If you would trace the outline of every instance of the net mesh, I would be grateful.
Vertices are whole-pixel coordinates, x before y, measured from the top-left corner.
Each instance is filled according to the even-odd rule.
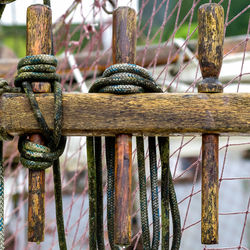
[[[172,136],[170,140],[170,164],[175,186],[182,222],[182,238],[181,249],[250,249],[250,141],[250,137],[220,137],[219,152],[219,245],[205,246],[200,243],[201,213],[201,136]],[[122,1],[125,6],[137,6],[137,64],[149,69],[159,84],[165,92],[197,92],[197,84],[201,79],[197,57],[197,10],[200,5],[211,1],[189,0],[166,0],[156,1],[143,0],[137,1]],[[65,92],[85,92],[101,74],[112,62],[111,48],[112,20],[111,15],[106,15],[102,8],[103,1],[89,1],[90,5],[87,9],[85,1],[72,1],[58,20],[54,22],[53,26],[55,45],[55,51],[59,59],[58,73],[62,75],[62,85]],[[18,163],[17,139],[11,142],[5,142],[4,148],[5,162],[5,195],[6,249],[58,249],[58,243],[55,220],[52,169],[46,170],[46,214],[45,241],[39,244],[27,242],[27,195],[28,171]],[[63,198],[65,227],[68,244],[68,249],[88,249],[88,188],[86,154],[86,137],[69,137],[65,151],[61,159],[61,171],[63,187]],[[222,5],[225,11],[225,40],[223,66],[220,75],[220,79],[224,86],[224,92],[250,92],[250,46],[248,42],[250,25],[248,1],[241,1],[221,0],[216,2]],[[141,238],[138,183],[135,141],[133,141],[133,212],[132,223],[133,245],[130,249],[142,249]],[[104,196],[104,228],[106,249],[109,249],[107,230],[106,199],[106,170],[105,155],[103,152],[104,180],[103,192]],[[13,79],[15,72],[15,65],[11,64],[7,72],[2,73],[7,79]],[[148,186],[149,180],[148,151],[146,151],[146,170]],[[81,13],[81,22],[73,24],[74,17],[77,13]],[[150,194],[148,190],[148,206],[151,207]],[[152,237],[152,215],[149,219]],[[107,9],[112,10],[112,6],[107,2]],[[161,165],[159,161],[158,168],[160,174]]]

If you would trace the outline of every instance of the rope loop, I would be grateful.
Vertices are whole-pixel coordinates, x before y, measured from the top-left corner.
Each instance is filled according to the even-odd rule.
[[[66,137],[62,136],[60,140],[59,144],[57,148],[50,148],[46,146],[35,143],[32,142],[26,139],[26,136],[21,136],[18,143],[18,147],[19,151],[21,154],[20,160],[23,166],[31,170],[44,170],[48,168],[53,165],[53,162],[59,158],[62,154],[64,150],[66,142]]]
[[[51,82],[52,84],[56,81],[59,81],[60,79],[59,75],[56,74],[56,70],[57,62],[55,56],[51,55],[39,54],[41,55],[27,56],[23,58],[22,58],[18,64],[17,68],[18,70],[18,74],[15,79],[15,86],[20,87],[22,86],[22,82],[26,82],[24,81],[31,82],[37,81],[44,82]]]
[[[154,92],[162,92],[161,88],[158,86],[152,76],[146,69],[134,64],[116,64],[111,66],[105,70],[101,79],[98,79],[90,89],[89,93],[97,93],[97,92],[101,93],[124,94],[142,93],[149,92],[147,93]]]
[[[109,93],[122,95],[140,93],[161,93],[162,91],[155,81],[150,73],[146,69],[134,64],[125,64],[116,64],[111,66],[104,71],[102,78],[95,81],[95,82],[88,92],[93,93]],[[140,180],[141,213],[144,245],[144,249],[158,249],[159,246],[160,236],[159,207],[158,196],[157,167],[155,138],[152,137],[149,139],[150,143],[150,164],[151,186],[151,196],[153,220],[153,236],[152,247],[150,247],[150,239],[147,206],[146,187],[145,174]],[[108,228],[108,233],[111,249],[115,249],[114,238],[114,198],[115,162],[114,163],[115,145],[114,137],[106,137],[106,155],[108,175],[107,206]],[[89,210],[93,218],[99,213],[98,209],[95,210],[95,202],[100,204],[99,197],[95,196],[95,192],[89,192],[89,203],[93,208]],[[145,171],[143,140],[141,137],[140,147],[136,150],[141,152],[140,157],[141,160],[137,167]],[[99,221],[99,225],[90,224],[90,235],[98,235],[98,228],[101,226]],[[90,243],[90,249],[96,249],[96,243],[94,239]],[[89,145],[89,154],[94,151],[88,140],[87,143],[87,148]],[[101,142],[95,142],[95,146],[101,146]],[[95,187],[92,185],[90,190],[93,191]],[[89,179],[89,185],[94,181]],[[96,180],[97,186],[101,184]],[[100,156],[93,156],[98,159]],[[98,168],[97,163],[95,168]],[[90,221],[93,220],[90,216]]]
[[[15,79],[15,85],[22,87],[28,97],[35,116],[41,128],[42,133],[45,138],[47,146],[40,145],[29,141],[26,135],[20,136],[18,148],[22,158],[20,160],[24,167],[34,170],[43,170],[51,166],[55,160],[57,160],[64,151],[66,141],[66,137],[61,136],[62,123],[62,92],[60,84],[56,81],[60,78],[56,73],[57,59],[52,55],[40,54],[42,55],[26,56],[20,60],[17,67],[18,71],[18,74]],[[55,102],[54,130],[52,132],[49,128],[41,112],[30,83],[34,81],[45,82],[51,82],[53,87]]]
[[[43,137],[44,137],[46,146],[35,143],[29,141],[27,135],[20,136],[18,146],[21,156],[20,160],[23,166],[31,170],[43,170],[53,165],[54,187],[56,214],[56,218],[59,242],[60,249],[67,249],[64,227],[62,197],[62,190],[59,158],[62,154],[64,150],[66,142],[66,137],[62,136],[62,117],[63,113],[62,108],[62,91],[60,83],[58,82],[59,77],[56,73],[57,60],[54,55],[50,55],[40,54],[42,55],[27,56],[20,61],[18,65],[18,74],[15,79],[15,86],[22,87],[22,89],[26,94],[28,98],[35,117],[41,129]],[[54,127],[53,131],[50,129],[45,120],[40,109],[31,85],[32,82],[49,82],[51,83],[54,95]]]

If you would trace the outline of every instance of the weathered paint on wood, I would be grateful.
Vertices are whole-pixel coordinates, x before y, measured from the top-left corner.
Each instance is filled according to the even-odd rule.
[[[215,4],[208,3],[200,6],[198,13],[198,21],[199,27],[198,32],[199,36],[198,43],[198,56],[201,70],[203,78],[213,77],[218,78],[222,64],[223,54],[224,30],[224,11],[222,6]]]
[[[131,202],[132,180],[132,135],[121,134],[116,137],[115,160],[115,213],[115,228],[114,232],[115,236],[115,244],[121,246],[126,246],[130,245],[131,239]]]
[[[27,34],[26,55],[51,54],[51,34],[52,20],[51,9],[44,5],[33,5],[28,8],[27,13]],[[45,216],[45,170],[41,171],[29,171],[29,181],[28,216],[28,241],[35,242],[40,242],[44,240]],[[33,91],[36,93],[43,93],[50,92],[51,88],[49,83],[38,82],[34,82],[32,85]],[[40,144],[44,145],[44,141],[43,137],[39,134],[34,134],[29,136],[30,141]]]
[[[209,3],[201,6],[198,13],[198,28],[199,32],[198,45],[198,56],[203,79],[202,83],[198,87],[198,91],[205,93],[218,93],[223,92],[223,85],[217,80],[221,69],[223,57],[224,27],[224,11],[221,5]],[[201,225],[201,242],[204,244],[218,244],[218,164],[218,144],[219,138],[217,134],[202,134],[202,202]]]
[[[246,93],[221,93],[211,94],[201,93],[197,94],[191,93],[150,93],[121,96],[109,94],[72,94],[63,94],[63,120],[62,129],[63,135],[113,135],[121,133],[139,135],[159,135],[163,136],[179,134],[183,134],[188,135],[192,134],[211,133],[237,135],[245,135],[250,134],[250,94]],[[7,93],[2,95],[0,109],[0,126],[13,135],[19,135],[25,133],[37,133],[41,132],[25,94],[13,94]],[[53,94],[37,94],[37,101],[42,112],[50,129],[53,129],[53,122],[54,98]]]
[[[131,241],[131,221],[132,205],[131,201],[132,181],[132,135],[126,134],[118,134],[116,137],[115,166],[115,210],[114,233],[114,241],[115,245],[124,246],[130,245]],[[113,63],[135,63],[136,51],[136,11],[128,7],[120,7],[113,12],[113,37],[112,41],[113,57]]]
[[[202,139],[202,219],[201,223],[202,233],[202,244],[218,244],[218,140],[218,135],[208,134],[203,134]]]

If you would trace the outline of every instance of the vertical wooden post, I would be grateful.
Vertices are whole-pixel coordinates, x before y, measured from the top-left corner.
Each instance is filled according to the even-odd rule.
[[[42,5],[31,5],[27,10],[27,32],[26,55],[51,54],[51,39],[52,17],[51,10],[48,6]],[[29,185],[28,208],[28,241],[33,242],[40,242],[44,240],[45,206],[45,171],[44,170],[40,171],[29,171]],[[46,93],[51,91],[50,83],[38,82],[33,82],[32,85],[33,91],[37,93]],[[34,134],[29,136],[30,141],[40,144],[44,145],[45,142],[43,138],[40,134]]]
[[[223,92],[223,86],[218,80],[223,58],[224,23],[224,10],[220,5],[211,3],[213,4],[204,4],[199,8],[198,17],[199,38],[198,41],[198,54],[200,66],[203,78],[203,80],[198,87],[198,92],[209,93],[218,93]],[[201,242],[204,244],[218,244],[218,144],[219,136],[216,134],[203,134],[202,137],[202,204],[201,227]]]
[[[122,247],[130,245],[131,239],[131,212],[132,207],[131,200],[132,174],[132,136],[127,134],[121,134],[116,136],[115,166],[115,205],[114,238],[114,244]],[[136,45],[136,11],[128,7],[120,7],[114,11],[113,16],[113,63],[135,63]]]

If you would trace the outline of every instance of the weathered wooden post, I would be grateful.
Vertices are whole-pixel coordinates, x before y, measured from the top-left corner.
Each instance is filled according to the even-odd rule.
[[[51,54],[51,38],[52,16],[51,10],[48,6],[42,5],[31,5],[27,10],[27,35],[26,54],[29,55],[47,54]],[[40,242],[44,240],[44,232],[45,210],[45,170],[38,171],[30,170],[29,173],[29,185],[28,208],[28,241],[33,242]],[[38,93],[44,93],[51,92],[51,87],[50,83],[40,82],[32,83],[33,92]],[[43,137],[39,134],[34,134],[29,136],[30,141],[43,145],[45,142]]]
[[[131,239],[131,217],[132,207],[131,200],[132,178],[132,135],[124,134],[116,135],[115,162],[115,200],[114,233],[114,244],[122,247],[130,245]],[[120,7],[114,11],[113,16],[113,63],[135,63],[136,49],[136,14],[135,10],[128,7]]]
[[[203,78],[203,80],[198,87],[198,91],[202,93],[219,93],[223,92],[223,86],[218,80],[219,75],[222,63],[223,55],[224,23],[224,10],[219,4],[204,4],[199,8],[198,17],[199,36],[198,43],[198,54],[200,66]],[[202,204],[201,227],[201,240],[203,244],[214,244],[218,243],[218,142],[219,136],[216,134],[208,134],[202,134]]]

